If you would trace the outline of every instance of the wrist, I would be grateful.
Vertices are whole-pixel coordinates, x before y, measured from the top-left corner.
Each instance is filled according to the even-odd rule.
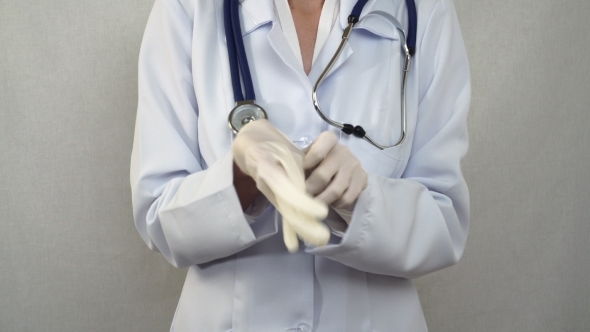
[[[235,189],[243,211],[244,211],[250,207],[254,201],[260,194],[255,182],[251,177],[241,171],[234,161],[233,168],[233,185]]]
[[[349,224],[352,218],[353,214],[354,206],[356,204],[353,204],[348,207],[344,207],[338,208],[331,206],[332,209],[348,224]]]

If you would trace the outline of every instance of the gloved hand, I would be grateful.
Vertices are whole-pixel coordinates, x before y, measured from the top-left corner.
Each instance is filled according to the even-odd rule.
[[[302,165],[303,161],[303,154],[289,139],[266,120],[258,120],[248,124],[242,128],[236,136],[232,148],[235,164],[245,173],[254,179],[257,187],[276,208],[281,213],[283,220],[283,235],[285,244],[290,253],[298,250],[298,237],[308,244],[314,246],[322,246],[328,242],[330,235],[329,229],[321,221],[327,216],[328,208],[326,204],[319,200],[313,198],[306,193],[305,182]]]
[[[318,199],[335,208],[339,213],[343,211],[352,212],[357,199],[361,192],[367,187],[368,177],[366,172],[362,167],[359,160],[353,155],[347,147],[338,143],[338,138],[333,132],[327,131],[321,134],[313,143],[310,147],[304,158],[303,166],[305,170],[310,170],[311,172],[306,181],[307,192]]]

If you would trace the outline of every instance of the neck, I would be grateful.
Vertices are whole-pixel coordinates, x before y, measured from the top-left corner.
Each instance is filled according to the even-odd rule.
[[[297,11],[303,14],[313,14],[321,11],[325,0],[288,0],[289,5],[292,11]]]
[[[320,16],[324,2],[324,0],[288,0],[297,34],[299,42],[303,62],[304,72],[309,75],[312,64],[314,48]]]

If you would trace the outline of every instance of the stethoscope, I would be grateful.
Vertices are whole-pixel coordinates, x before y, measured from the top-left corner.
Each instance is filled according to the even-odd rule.
[[[381,150],[397,146],[403,143],[406,137],[407,124],[406,107],[406,91],[411,59],[415,52],[417,21],[417,14],[414,0],[405,0],[408,8],[409,28],[407,36],[398,20],[388,13],[381,11],[375,11],[368,13],[366,17],[370,15],[381,15],[392,23],[400,33],[402,47],[402,51],[405,55],[405,62],[403,67],[401,109],[401,130],[399,140],[394,145],[381,145],[374,141],[361,126],[338,122],[331,119],[322,111],[318,101],[317,92],[321,84],[340,55],[352,32],[354,26],[358,21],[363,8],[369,0],[358,0],[348,18],[348,25],[344,31],[341,42],[337,50],[315,84],[312,93],[314,107],[320,117],[329,124],[340,129],[343,133],[363,139]],[[265,110],[259,105],[255,103],[255,95],[241,31],[239,16],[239,0],[224,0],[224,22],[233,92],[236,105],[229,114],[228,120],[231,130],[236,134],[243,126],[252,121],[268,118]],[[244,88],[245,96],[242,92],[242,80]]]

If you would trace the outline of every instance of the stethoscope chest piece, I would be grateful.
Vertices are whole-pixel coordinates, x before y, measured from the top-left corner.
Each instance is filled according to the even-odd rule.
[[[228,122],[231,129],[236,135],[242,127],[250,122],[262,119],[267,119],[267,115],[264,109],[252,101],[243,101],[237,103],[236,107],[231,111],[228,117]]]

